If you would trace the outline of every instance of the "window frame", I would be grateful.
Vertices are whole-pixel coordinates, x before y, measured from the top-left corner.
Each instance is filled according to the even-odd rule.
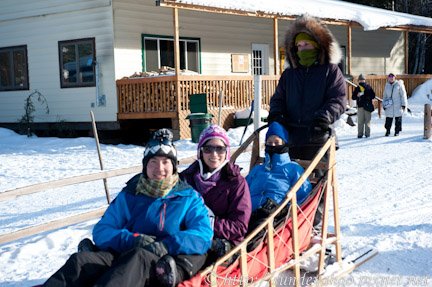
[[[7,91],[16,91],[29,90],[30,88],[29,82],[28,59],[27,45],[18,45],[20,46],[1,47],[0,52],[6,52],[9,54],[8,57],[10,67],[11,67],[8,73],[11,78],[11,86],[2,86],[0,81],[0,92]],[[15,69],[16,65],[14,58],[14,51],[22,50],[24,57],[24,63],[21,63],[26,66],[23,68],[23,72],[25,73],[22,85],[15,83],[16,73]]]
[[[160,61],[161,57],[160,44],[159,40],[166,40],[174,42],[174,37],[170,36],[161,35],[147,34],[142,34],[142,72],[148,72],[147,67],[145,43],[146,39],[153,40],[157,40],[158,58],[158,69],[162,68],[161,67],[161,63]],[[197,67],[198,71],[194,71],[201,75],[202,68],[201,63],[201,38],[185,37],[180,37],[179,42],[180,40],[180,45],[184,44],[184,56],[183,54],[186,69],[190,70],[188,66],[187,43],[190,42],[197,43]],[[180,62],[182,62],[181,56],[180,54]],[[174,63],[174,58],[173,61]]]
[[[252,59],[251,60],[251,71],[252,75],[269,75],[269,69],[270,71],[269,62],[269,46],[268,44],[256,43],[252,43],[251,52]]]
[[[252,51],[252,71],[253,75],[263,75],[264,73],[264,66],[263,55],[262,50],[254,49]]]
[[[91,38],[86,38],[58,41],[59,70],[60,86],[62,88],[71,88],[92,87],[96,87],[97,79],[96,80],[97,75],[96,62],[96,48],[95,37]],[[77,76],[77,82],[73,83],[66,82],[63,76],[63,66],[62,47],[69,45],[75,45],[76,49],[75,50],[75,63],[79,58],[79,54],[78,45],[82,44],[91,44],[92,46],[93,60],[92,65],[93,81],[89,82],[85,82]],[[78,64],[77,71],[81,68]]]
[[[340,47],[342,52],[342,58],[338,65],[343,74],[346,75],[347,69],[347,58],[346,47],[345,45],[341,45]]]

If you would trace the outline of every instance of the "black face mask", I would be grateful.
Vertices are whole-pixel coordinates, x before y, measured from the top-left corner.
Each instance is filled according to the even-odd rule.
[[[279,154],[288,153],[289,149],[287,145],[285,144],[283,145],[272,146],[266,145],[265,148],[265,152],[268,153],[271,157],[274,154]]]

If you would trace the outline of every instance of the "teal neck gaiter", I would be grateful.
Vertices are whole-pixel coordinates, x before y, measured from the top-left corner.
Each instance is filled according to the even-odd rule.
[[[312,50],[307,50],[299,51],[298,50],[297,55],[299,58],[299,62],[302,66],[309,67],[315,63],[316,62],[319,50],[318,49],[314,49]]]

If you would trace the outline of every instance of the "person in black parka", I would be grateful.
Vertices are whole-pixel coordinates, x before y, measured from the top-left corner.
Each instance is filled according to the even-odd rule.
[[[313,17],[307,16],[300,16],[294,23],[286,35],[285,42],[286,57],[291,65],[282,74],[275,92],[270,101],[269,122],[277,121],[284,125],[290,134],[289,151],[291,159],[312,159],[328,138],[330,134],[334,132],[331,126],[344,113],[347,102],[345,78],[337,64],[341,61],[342,53],[339,45],[328,28]]]
[[[345,111],[347,100],[345,79],[338,65],[342,57],[341,48],[328,28],[316,19],[307,15],[303,15],[296,19],[292,26],[288,31],[285,38],[285,44],[286,58],[290,64],[281,76],[275,92],[270,101],[270,109],[268,119],[269,124],[276,121],[284,125],[290,135],[288,144],[290,159],[297,159],[312,160],[319,150],[328,139],[330,135],[335,134],[332,125]],[[319,228],[322,222],[323,200],[321,200],[318,207],[314,221],[314,227]],[[325,171],[318,168],[315,172],[317,176],[324,176]]]

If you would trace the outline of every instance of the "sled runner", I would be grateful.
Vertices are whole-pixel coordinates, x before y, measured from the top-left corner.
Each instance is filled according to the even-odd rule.
[[[300,161],[299,163],[305,167],[305,172],[290,190],[282,204],[270,215],[268,219],[249,234],[242,243],[234,248],[228,253],[190,279],[179,284],[184,287],[213,286],[256,286],[264,282],[268,282],[270,286],[276,286],[276,282],[281,273],[286,270],[292,270],[289,285],[300,286],[305,284],[301,282],[300,262],[318,254],[318,270],[308,283],[315,283],[325,276],[325,264],[326,248],[333,246],[335,251],[334,258],[340,272],[334,272],[332,276],[344,275],[377,253],[369,252],[365,255],[360,254],[355,263],[349,262],[343,262],[340,241],[340,232],[338,208],[338,195],[335,171],[335,139],[333,135],[323,146],[312,161]],[[253,142],[251,161],[251,167],[260,162],[259,151],[259,133],[268,126],[263,126],[254,132],[234,154],[230,160],[234,161]],[[301,206],[297,205],[296,192],[308,177],[314,185],[313,191]],[[313,230],[313,222],[321,197],[323,197],[324,205],[321,230]],[[328,222],[330,218],[329,209],[332,198],[334,231],[329,234],[328,227]],[[314,171],[318,169],[324,170],[324,176],[317,178]],[[326,153],[328,155],[327,159],[322,159]],[[231,263],[233,255],[237,259]],[[288,278],[284,278],[285,286]],[[314,242],[310,241],[314,235]]]

